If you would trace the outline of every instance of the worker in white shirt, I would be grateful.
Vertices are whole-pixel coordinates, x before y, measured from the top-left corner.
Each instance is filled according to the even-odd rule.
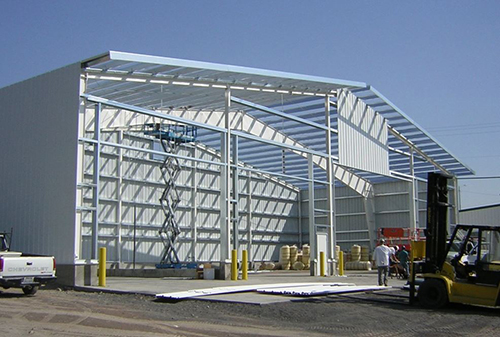
[[[385,245],[385,239],[380,239],[379,241],[380,245],[375,248],[373,255],[373,259],[374,263],[377,267],[378,271],[378,281],[379,287],[383,285],[388,286],[388,282],[387,278],[390,264],[390,257],[392,254],[391,248]]]

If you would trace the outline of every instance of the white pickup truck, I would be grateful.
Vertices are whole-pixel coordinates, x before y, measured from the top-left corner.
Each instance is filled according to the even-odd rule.
[[[56,267],[54,257],[46,256],[26,256],[19,252],[15,252],[9,251],[9,244],[6,238],[9,235],[5,233],[0,233],[0,286],[6,289],[11,288],[22,288],[23,292],[28,295],[32,295],[36,293],[38,289],[41,285],[56,279]]]

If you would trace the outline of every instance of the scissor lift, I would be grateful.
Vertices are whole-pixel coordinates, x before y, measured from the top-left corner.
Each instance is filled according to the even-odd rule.
[[[166,186],[160,198],[160,202],[165,218],[159,233],[161,239],[165,247],[162,253],[160,262],[156,264],[156,268],[174,268],[189,267],[191,264],[184,264],[180,262],[175,246],[176,239],[180,233],[180,230],[175,217],[175,212],[180,201],[180,197],[175,183],[180,173],[181,169],[178,158],[173,156],[166,156],[160,167],[162,176]],[[154,123],[144,124],[144,134],[153,136],[159,140],[165,153],[176,154],[180,144],[194,142],[197,135],[197,127],[173,124]]]

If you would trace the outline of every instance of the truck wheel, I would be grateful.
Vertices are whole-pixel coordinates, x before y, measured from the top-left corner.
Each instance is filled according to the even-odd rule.
[[[39,287],[35,285],[31,286],[26,286],[22,288],[24,294],[29,295],[34,295],[37,291]]]
[[[448,296],[447,291],[445,285],[442,281],[435,279],[426,279],[419,287],[418,292],[418,296],[419,302],[423,307],[428,308],[438,308],[442,307],[448,303]]]

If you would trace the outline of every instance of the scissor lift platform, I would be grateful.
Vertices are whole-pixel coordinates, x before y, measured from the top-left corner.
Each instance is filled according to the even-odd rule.
[[[189,268],[189,264],[180,262],[175,246],[176,239],[180,233],[180,230],[175,217],[175,212],[180,201],[180,197],[175,183],[181,169],[178,159],[174,156],[166,156],[160,167],[162,176],[166,186],[160,198],[160,203],[165,216],[162,226],[159,232],[160,237],[165,247],[162,253],[161,260],[155,267],[159,269],[172,268],[178,269],[181,268]],[[159,140],[165,153],[176,154],[180,144],[190,143],[196,141],[197,133],[197,127],[175,124],[149,123],[144,125],[144,135],[152,136]]]

